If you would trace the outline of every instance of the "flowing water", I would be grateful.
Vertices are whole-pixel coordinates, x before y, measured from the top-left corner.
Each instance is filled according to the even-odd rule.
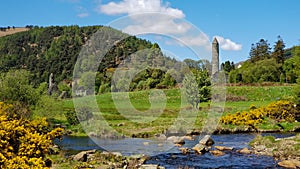
[[[167,147],[170,145],[164,145],[164,147],[170,148],[162,152],[158,151],[153,154],[146,164],[159,164],[167,169],[170,168],[226,168],[279,168],[276,163],[276,162],[272,157],[264,156],[259,156],[252,154],[241,154],[236,152],[235,150],[248,147],[249,142],[257,135],[253,134],[231,134],[227,135],[211,135],[212,139],[215,141],[215,145],[234,147],[234,151],[226,151],[224,156],[217,157],[207,153],[203,155],[198,155],[193,153],[185,155],[180,152],[177,147]],[[92,139],[88,137],[77,137],[65,136],[62,141],[55,141],[56,144],[66,151],[75,151],[97,149],[103,150],[108,149],[111,151],[118,151],[125,155],[138,154],[144,154],[145,148],[154,150],[153,144],[144,144],[146,139],[125,139],[114,142],[104,142],[95,138]],[[295,135],[292,133],[269,133],[264,135],[272,135],[277,138]],[[191,141],[186,141],[184,147],[191,148],[200,140],[197,138]],[[131,145],[135,145],[133,150]]]

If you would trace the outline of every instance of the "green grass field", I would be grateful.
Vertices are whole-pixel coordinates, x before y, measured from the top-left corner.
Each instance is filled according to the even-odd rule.
[[[129,100],[127,97],[127,93],[108,93],[95,96],[97,105],[94,105],[94,110],[93,114],[94,118],[105,122],[115,130],[127,136],[133,136],[131,135],[141,136],[146,133],[150,135],[161,133],[172,126],[178,118],[181,109],[185,119],[183,119],[181,123],[188,122],[188,125],[194,129],[201,130],[203,123],[206,119],[207,114],[211,103],[208,102],[200,104],[201,110],[195,110],[187,103],[182,104],[181,91],[178,89],[169,89],[156,93],[151,90],[132,92],[129,93]],[[234,113],[238,111],[249,110],[249,106],[261,107],[280,99],[290,99],[292,96],[292,86],[229,86],[227,89],[227,95],[243,97],[245,101],[228,101],[225,103],[224,114],[230,113]],[[84,98],[76,98],[76,103],[85,105],[95,98],[86,97]],[[70,109],[74,107],[73,100],[64,100],[64,109]],[[83,126],[90,128],[97,127],[92,125],[90,126],[83,124]],[[273,128],[269,125],[266,125],[265,128]],[[148,95],[152,95],[151,99]],[[150,102],[153,103],[152,108]],[[72,125],[71,129],[75,127]]]

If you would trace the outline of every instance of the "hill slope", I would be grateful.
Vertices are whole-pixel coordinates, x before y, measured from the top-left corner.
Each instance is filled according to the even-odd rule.
[[[10,33],[21,31],[24,31],[8,35],[7,31],[6,36],[0,37],[0,72],[6,72],[12,69],[25,69],[31,72],[32,76],[31,82],[36,85],[42,82],[47,82],[50,73],[55,73],[55,82],[59,82],[66,79],[71,79],[75,63],[82,47],[88,40],[101,26],[89,26],[85,27],[73,26],[52,26],[43,28],[35,27],[27,31],[24,29],[17,29],[15,31],[11,30]],[[132,36],[129,37],[115,45],[111,51],[106,56],[101,66],[99,64],[99,72],[103,71],[108,68],[115,68],[124,58],[142,48],[150,48],[154,45],[148,41]],[[109,28],[112,31],[119,31]]]
[[[1,37],[13,34],[20,32],[28,31],[30,29],[28,28],[9,28],[11,29],[1,30],[0,33],[0,37]]]

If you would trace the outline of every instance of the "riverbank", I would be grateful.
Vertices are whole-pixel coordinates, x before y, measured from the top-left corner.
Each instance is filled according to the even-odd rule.
[[[162,167],[156,164],[151,165],[147,164],[145,164],[145,162],[149,157],[141,155],[131,156],[123,156],[121,153],[117,152],[111,152],[96,150],[90,150],[88,151],[82,151],[76,154],[65,157],[63,154],[53,155],[49,157],[53,159],[53,164],[51,168],[52,169],[68,169],[72,168],[74,169],[91,168],[112,169],[110,168],[119,169],[129,168],[132,169],[139,168],[143,169],[149,167],[155,168],[158,169],[164,169],[164,167]]]
[[[274,138],[273,136],[269,136],[261,137],[263,136],[258,136],[252,141],[250,143],[251,146],[254,154],[271,156],[280,161],[278,164],[279,165],[283,167],[290,168],[300,168],[300,134],[291,137],[281,138]]]

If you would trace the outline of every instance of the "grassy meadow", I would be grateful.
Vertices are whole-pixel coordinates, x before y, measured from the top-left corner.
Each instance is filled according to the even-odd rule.
[[[166,129],[170,129],[172,125],[176,120],[179,114],[180,110],[184,113],[191,113],[191,116],[186,115],[182,122],[184,124],[185,122],[194,129],[198,131],[201,131],[204,121],[206,120],[207,114],[209,112],[210,102],[205,102],[200,104],[200,109],[196,110],[186,103],[181,104],[181,93],[180,89],[165,89],[161,94],[166,101],[165,105],[155,102],[157,96],[150,98],[149,97],[153,92],[153,90],[138,91],[129,93],[129,99],[127,97],[127,93],[107,93],[95,96],[97,104],[93,113],[93,119],[104,121],[111,127],[119,133],[121,133],[126,136],[133,136],[140,137],[149,136],[166,131]],[[291,99],[292,96],[293,86],[227,86],[227,97],[230,98],[226,101],[223,115],[240,111],[247,111],[251,107],[261,107],[281,99]],[[68,125],[67,128],[71,130],[74,135],[85,135],[85,132],[90,130],[84,131],[80,125]],[[63,110],[72,109],[74,106],[73,99],[63,100]],[[279,129],[276,125],[267,123],[259,126],[262,129]],[[282,125],[288,129],[292,129],[295,125],[299,126],[299,123],[282,123]],[[66,123],[66,117],[62,114],[55,117],[56,121]],[[85,104],[86,100],[93,99],[85,97],[87,98],[77,98],[76,102]],[[80,124],[90,128],[97,127],[92,125],[88,126],[84,122]],[[222,127],[227,127],[232,128],[237,126],[226,126],[222,125]],[[165,102],[159,98],[158,98],[158,102]],[[152,108],[150,102],[153,102],[154,106]],[[118,102],[118,107],[114,104]]]

